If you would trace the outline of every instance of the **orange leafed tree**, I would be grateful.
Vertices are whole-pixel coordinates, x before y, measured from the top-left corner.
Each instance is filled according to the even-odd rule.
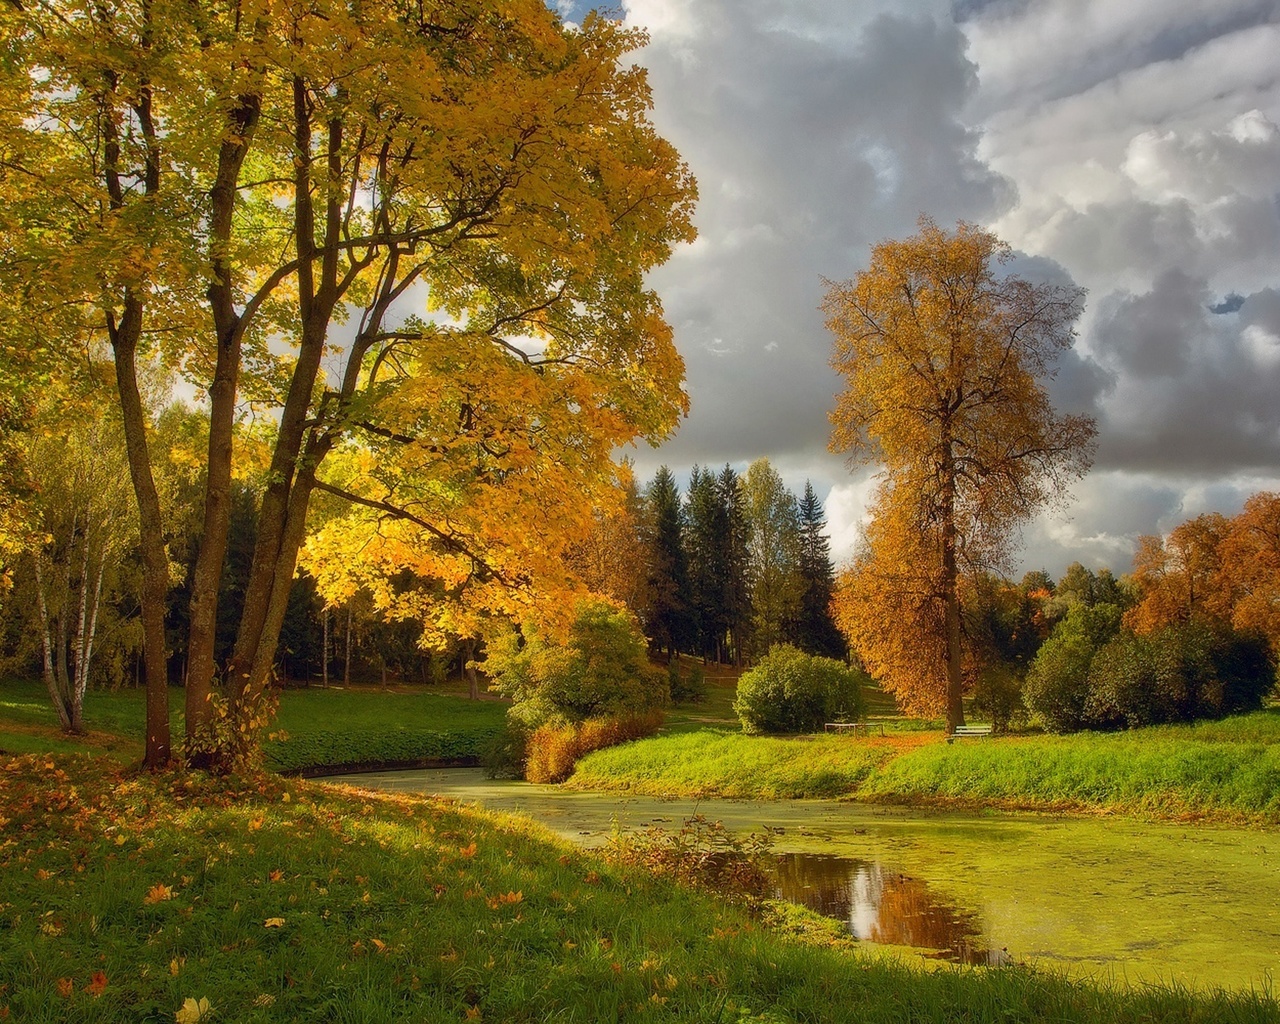
[[[1150,633],[1175,623],[1196,620],[1209,621],[1265,636],[1273,652],[1280,650],[1280,494],[1261,492],[1249,498],[1240,514],[1229,519],[1218,513],[1202,514],[1175,527],[1167,537],[1142,536],[1135,556],[1133,577],[1141,594],[1141,601],[1125,615],[1125,624],[1138,633]]]
[[[1125,624],[1139,634],[1154,632],[1173,624],[1199,618],[1210,618],[1229,621],[1231,616],[1230,588],[1223,573],[1221,546],[1230,529],[1230,522],[1219,513],[1207,513],[1180,524],[1165,538],[1150,535],[1141,537],[1134,559],[1134,580],[1142,596],[1140,602],[1125,614]]]
[[[863,553],[844,576],[837,599],[838,618],[868,669],[907,706],[918,710],[945,709],[948,732],[964,722],[961,614],[958,586],[962,573],[1004,565],[1015,530],[1090,465],[1096,430],[1091,418],[1055,414],[1044,387],[1056,357],[1071,345],[1083,295],[1079,289],[1031,283],[999,271],[1012,251],[991,233],[963,222],[951,233],[922,217],[916,236],[875,246],[869,268],[847,283],[829,283],[823,308],[835,340],[833,365],[846,381],[833,414],[832,450],[850,453],[853,462],[882,464],[883,475]]]

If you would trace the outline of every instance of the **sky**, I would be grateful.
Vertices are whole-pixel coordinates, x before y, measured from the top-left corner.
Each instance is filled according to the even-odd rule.
[[[657,129],[675,144],[699,180],[698,239],[652,274],[686,364],[691,411],[673,440],[632,453],[643,481],[664,463],[683,481],[693,464],[739,468],[766,456],[798,494],[808,478],[824,502],[837,562],[855,550],[875,472],[828,452],[829,412],[841,383],[829,366],[831,340],[819,311],[825,280],[849,280],[867,265],[871,244],[913,234],[921,212],[946,228],[961,219],[986,226],[1015,248],[1021,276],[1088,289],[1076,343],[1049,385],[1057,410],[1095,416],[1099,443],[1093,468],[1064,502],[1025,527],[1013,574],[1041,566],[1058,575],[1071,561],[1128,572],[1138,535],[1163,532],[1205,510],[1234,514],[1255,491],[1280,488],[1280,0],[623,0],[616,12],[651,35],[635,59],[649,70]],[[559,0],[567,21],[582,16],[583,6]]]

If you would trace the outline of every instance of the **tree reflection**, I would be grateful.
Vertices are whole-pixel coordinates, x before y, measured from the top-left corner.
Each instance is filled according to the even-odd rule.
[[[1008,953],[985,945],[976,915],[936,897],[922,880],[890,870],[878,862],[859,859],[798,853],[777,855],[775,880],[777,896],[847,923],[851,932],[861,940],[886,944],[905,945],[931,951],[933,956],[953,962],[992,965],[1009,962]]]

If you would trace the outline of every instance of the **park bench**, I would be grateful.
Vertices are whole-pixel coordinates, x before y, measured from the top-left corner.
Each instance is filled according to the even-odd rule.
[[[963,725],[957,726],[953,734],[947,737],[947,742],[950,743],[959,738],[985,738],[992,734],[992,725]]]
[[[860,734],[864,736],[871,736],[869,723],[863,722],[850,722],[839,721],[826,723],[824,727],[825,731],[838,733],[851,732],[855,737]],[[884,736],[883,724],[878,724],[879,735]]]

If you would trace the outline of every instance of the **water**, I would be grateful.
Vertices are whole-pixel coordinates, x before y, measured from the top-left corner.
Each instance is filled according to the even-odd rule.
[[[1194,986],[1263,987],[1280,961],[1280,830],[1013,814],[938,812],[825,801],[665,801],[487,780],[475,769],[444,769],[366,774],[340,780],[365,786],[436,793],[496,810],[522,813],[581,846],[599,846],[617,829],[678,828],[685,818],[699,812],[742,834],[766,826],[778,830],[776,880],[781,896],[843,921],[859,939],[897,948],[902,954],[971,963],[1034,962],[1055,969],[1127,982],[1162,980]]]

